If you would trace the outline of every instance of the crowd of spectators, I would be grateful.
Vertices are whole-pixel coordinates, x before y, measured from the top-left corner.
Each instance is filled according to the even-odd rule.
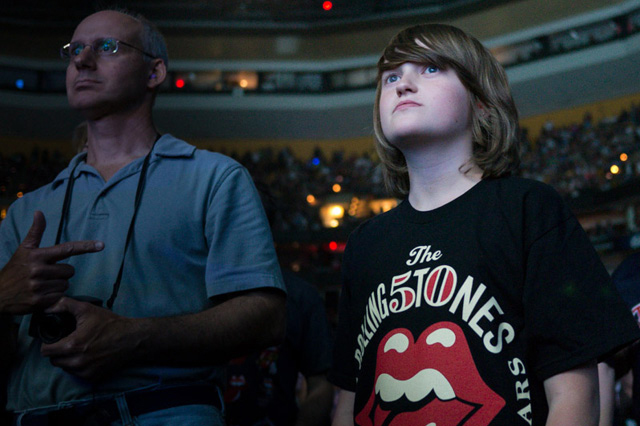
[[[568,198],[577,198],[588,192],[609,190],[623,183],[640,178],[640,105],[633,105],[616,116],[596,122],[587,113],[581,122],[562,127],[555,126],[550,120],[543,126],[538,137],[533,141],[523,129],[523,155],[519,175],[548,183]],[[338,194],[350,194],[363,198],[386,198],[380,167],[374,157],[366,153],[361,155],[346,155],[343,151],[325,152],[317,147],[311,158],[299,159],[287,148],[277,151],[267,148],[239,156],[233,153],[228,153],[248,168],[255,180],[267,185],[281,207],[276,222],[275,232],[304,231],[316,231],[322,228],[318,208],[326,198]],[[51,153],[45,149],[35,149],[28,155],[17,153],[10,156],[0,156],[0,196],[5,206],[21,195],[51,181],[69,160],[57,152]]]
[[[622,111],[619,115],[602,120],[598,123],[594,123],[590,114],[586,114],[582,122],[563,127],[555,127],[551,121],[545,123],[538,138],[532,142],[524,135],[522,164],[520,170],[522,176],[542,181],[553,186],[564,196],[576,198],[588,192],[599,191],[606,191],[640,176],[640,106],[632,105],[630,109]]]
[[[52,152],[46,149],[34,148],[29,156],[21,152],[16,152],[10,155],[4,155],[0,154],[0,195],[1,205],[4,207],[24,194],[33,190],[51,181],[67,164],[69,159],[64,156],[57,150]]]

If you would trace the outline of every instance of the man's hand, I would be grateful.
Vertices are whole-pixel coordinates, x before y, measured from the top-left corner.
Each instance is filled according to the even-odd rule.
[[[42,237],[46,227],[45,217],[41,211],[35,211],[33,223],[26,236],[12,257],[0,272],[0,313],[19,315],[31,313],[36,309],[43,309],[53,304],[61,298],[69,286],[68,279],[74,275],[75,271],[72,265],[56,263],[72,256],[101,251],[104,247],[104,243],[97,241],[72,241],[45,248],[39,248]]]
[[[76,330],[66,337],[52,344],[42,344],[41,353],[44,357],[49,357],[52,364],[63,369],[69,373],[86,380],[99,380],[120,369],[127,363],[131,356],[127,349],[131,347],[127,339],[128,333],[135,324],[135,320],[119,316],[108,310],[88,303],[69,298],[63,297],[52,307],[45,311],[49,313],[70,312],[76,319]]]
[[[201,312],[169,317],[132,318],[120,316],[106,309],[84,302],[64,297],[44,312],[70,312],[77,320],[76,330],[56,343],[41,345],[41,356],[49,357],[52,364],[78,377],[88,380],[97,381],[132,365],[209,366],[226,362],[231,358],[241,356],[281,342],[284,335],[285,297],[282,292],[269,289],[257,289],[242,293]]]

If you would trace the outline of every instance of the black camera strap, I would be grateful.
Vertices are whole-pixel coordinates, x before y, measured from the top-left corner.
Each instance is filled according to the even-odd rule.
[[[114,303],[118,293],[121,283],[126,255],[134,229],[136,219],[145,185],[147,172],[153,150],[157,141],[160,139],[161,135],[158,134],[149,152],[144,158],[137,187],[134,204],[134,209],[127,233],[121,262],[117,277],[114,283],[112,293],[106,304],[108,309],[112,309]],[[56,246],[60,243],[61,237],[65,222],[69,213],[73,188],[75,181],[75,171],[79,164],[78,162],[71,171],[68,182],[63,203],[60,221],[55,242]]]

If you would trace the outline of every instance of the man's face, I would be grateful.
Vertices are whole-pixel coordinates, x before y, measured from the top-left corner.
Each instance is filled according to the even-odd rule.
[[[66,81],[68,99],[71,107],[82,112],[89,119],[98,119],[109,114],[126,112],[134,109],[145,101],[148,94],[147,87],[150,72],[148,63],[144,61],[142,53],[134,49],[120,44],[117,53],[106,56],[99,56],[88,46],[77,56],[71,59],[67,68]],[[142,26],[138,21],[124,14],[113,11],[103,11],[89,16],[80,23],[73,34],[72,41],[90,45],[96,40],[102,38],[113,38],[140,47]]]

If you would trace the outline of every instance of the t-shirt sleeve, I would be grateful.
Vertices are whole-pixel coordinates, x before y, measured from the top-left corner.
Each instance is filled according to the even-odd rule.
[[[542,380],[595,359],[602,359],[608,354],[640,337],[640,332],[619,294],[612,285],[610,278],[582,227],[554,190],[547,189],[538,197],[532,197],[525,209],[525,217],[528,239],[526,243],[526,272],[524,293],[525,329],[532,341],[530,358],[537,375]]]
[[[338,310],[339,316],[338,325],[335,336],[332,367],[329,372],[328,380],[340,388],[351,391],[356,391],[357,364],[354,355],[355,348],[353,346],[355,340],[353,337],[356,325],[352,317],[351,287],[353,276],[351,270],[352,266],[351,253],[353,246],[353,234],[344,252],[342,267],[342,288],[339,301],[339,306]]]
[[[234,292],[267,287],[279,288],[285,291],[269,226],[258,194],[246,169],[238,165],[229,169],[213,189],[206,215],[205,234],[209,247],[205,277],[209,297]]]

